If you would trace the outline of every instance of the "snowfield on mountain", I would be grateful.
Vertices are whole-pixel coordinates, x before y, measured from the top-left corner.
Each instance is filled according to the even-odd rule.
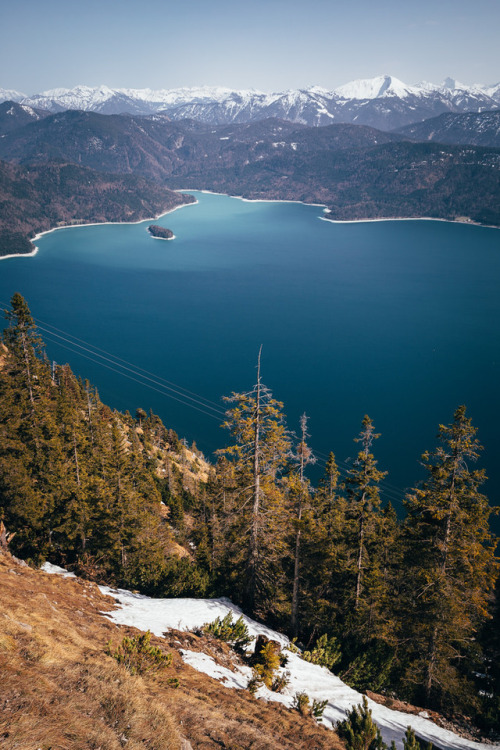
[[[391,75],[381,75],[373,78],[355,80],[330,90],[318,86],[268,93],[251,89],[239,90],[213,86],[156,90],[148,88],[142,89],[78,86],[71,89],[56,88],[26,97],[18,92],[0,89],[0,102],[12,96],[15,100],[32,107],[53,112],[74,109],[110,114],[150,115],[160,112],[174,120],[189,118],[216,125],[249,122],[275,117],[312,126],[327,125],[333,123],[356,123],[389,130],[433,117],[445,112],[482,111],[496,109],[500,106],[500,84],[482,85],[464,85],[449,77],[440,85],[425,82],[410,86]]]

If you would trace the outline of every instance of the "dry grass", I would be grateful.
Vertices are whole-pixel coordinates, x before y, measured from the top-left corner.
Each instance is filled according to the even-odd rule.
[[[94,584],[76,579],[63,579],[21,566],[8,556],[0,553],[0,747],[4,750],[115,750],[125,747],[129,750],[203,750],[210,748],[269,750],[304,748],[308,750],[340,750],[342,745],[334,733],[278,705],[255,700],[245,691],[230,690],[183,663],[175,645],[176,633],[165,640],[152,638],[152,642],[173,653],[173,665],[157,675],[132,676],[104,652],[109,639],[116,645],[125,634],[134,634],[134,629],[117,626],[105,619],[100,612],[113,608],[113,602],[102,595]],[[167,679],[175,676],[180,679],[180,688],[168,688]]]

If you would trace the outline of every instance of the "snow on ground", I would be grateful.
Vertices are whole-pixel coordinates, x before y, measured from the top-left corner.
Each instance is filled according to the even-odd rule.
[[[45,572],[51,574],[56,574],[61,575],[64,577],[72,578],[76,578],[76,575],[59,566],[47,562],[43,564],[42,569]]]
[[[120,607],[106,615],[116,623],[135,627],[144,631],[149,630],[159,637],[170,628],[190,631],[227,614],[230,610],[236,619],[242,614],[241,610],[227,599],[154,599],[122,590],[116,590],[102,586],[102,593],[112,596]],[[278,701],[290,707],[296,692],[307,692],[311,701],[328,699],[323,718],[325,726],[331,726],[343,718],[352,706],[361,703],[362,695],[349,687],[327,669],[305,661],[297,654],[287,651],[288,663],[285,668],[290,674],[290,683],[282,695],[261,687],[256,695],[262,699]],[[492,750],[499,747],[470,741],[439,727],[425,717],[392,710],[368,700],[369,706],[387,744],[394,740],[400,748],[407,726],[411,725],[418,736],[445,750],[458,750],[464,748],[474,748],[478,750]],[[194,668],[216,679],[228,688],[245,689],[253,671],[248,667],[238,667],[233,671],[220,666],[209,655],[182,649],[183,660]],[[251,635],[265,634],[268,638],[278,641],[285,649],[289,644],[289,639],[244,615],[242,615]]]
[[[117,603],[117,609],[102,614],[117,624],[132,626],[160,637],[169,629],[192,631],[232,611],[235,620],[241,615],[252,637],[261,634],[279,642],[284,650],[291,644],[287,637],[249,618],[228,599],[154,599],[127,591],[100,586],[101,592],[114,598]],[[258,690],[257,695],[261,699],[277,701],[291,708],[295,693],[306,692],[312,701],[329,699],[322,718],[325,726],[331,727],[344,718],[348,710],[362,702],[362,695],[345,684],[326,668],[306,662],[299,654],[285,650],[288,660],[285,670],[290,673],[290,683],[281,695],[263,687]],[[368,699],[369,707],[387,745],[394,740],[400,749],[407,726],[412,726],[418,736],[444,750],[500,750],[500,745],[483,744],[468,740],[438,726],[424,717],[391,710]],[[183,660],[197,670],[211,676],[227,688],[245,689],[252,674],[251,667],[237,666],[234,671],[217,664],[213,658],[203,653],[181,649]],[[75,576],[58,567],[46,562],[43,568],[44,572]]]

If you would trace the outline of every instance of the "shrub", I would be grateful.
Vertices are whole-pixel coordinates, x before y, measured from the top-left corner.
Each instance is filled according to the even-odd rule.
[[[114,658],[120,664],[124,665],[127,670],[132,674],[143,674],[146,672],[157,672],[169,666],[172,661],[172,656],[163,652],[159,647],[150,644],[151,633],[148,631],[132,638],[125,636],[122,641],[114,651],[110,642],[108,642],[105,652]],[[179,682],[173,679],[171,683],[177,682],[176,688]]]
[[[327,699],[320,701],[313,699],[313,703],[311,709],[311,714],[318,722],[322,721],[324,711],[328,703]]]
[[[416,736],[415,732],[410,725],[408,726],[403,739],[403,750],[425,750],[432,750],[432,743],[427,743]]]
[[[310,711],[311,709],[309,696],[304,692],[295,693],[292,704],[292,708],[296,709],[303,716],[310,715]]]
[[[347,715],[346,719],[337,723],[336,730],[340,738],[344,740],[347,750],[386,750],[387,747],[383,741],[378,726],[373,722],[371,710],[368,707],[367,699],[363,695],[362,704],[353,707]]]
[[[253,639],[249,634],[248,628],[244,622],[242,615],[233,623],[233,613],[229,611],[224,618],[217,617],[213,622],[205,624],[201,629],[204,634],[209,634],[220,640],[228,643],[235,649],[243,652]]]
[[[146,592],[157,597],[202,597],[207,594],[209,579],[208,573],[187,558],[171,558],[166,561],[161,577],[154,589]]]
[[[318,721],[321,722],[325,708],[328,702],[327,699],[320,701],[314,698],[312,705],[311,705],[309,696],[304,692],[295,693],[292,704],[292,708],[296,709],[303,716],[311,716]]]
[[[314,648],[312,651],[305,651],[302,656],[306,661],[326,667],[331,670],[341,659],[341,654],[340,645],[335,637],[328,638],[327,634],[324,634],[318,639]]]
[[[280,645],[277,641],[268,640],[265,636],[259,635],[251,662],[253,667],[253,677],[249,680],[248,688],[253,694],[262,684],[271,689],[276,678],[276,672],[280,666]]]
[[[274,692],[282,693],[285,688],[289,685],[290,681],[290,672],[286,671],[281,674],[274,676],[271,686],[271,690]]]
[[[363,653],[359,653],[349,664],[347,668],[339,675],[344,682],[359,692],[363,692],[369,689],[375,692],[380,692],[390,684],[394,663],[394,653],[391,647],[384,643],[380,642],[373,642]]]
[[[298,654],[300,650],[299,649],[296,644],[296,638],[293,638],[292,640],[286,648],[287,648],[287,650],[294,654]]]

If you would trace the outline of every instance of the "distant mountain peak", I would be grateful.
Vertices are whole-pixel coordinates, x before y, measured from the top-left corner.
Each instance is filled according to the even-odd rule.
[[[412,92],[412,88],[393,76],[387,74],[368,79],[357,79],[334,89],[334,93],[346,99],[376,99],[385,96],[394,96],[405,97]]]
[[[329,91],[318,86],[268,93],[251,89],[232,89],[220,86],[205,86],[170,89],[113,89],[104,84],[93,87],[81,84],[71,89],[55,88],[27,98],[19,94],[18,101],[39,110],[46,110],[54,113],[69,110],[80,110],[106,114],[151,115],[161,113],[174,121],[187,118],[215,125],[256,121],[272,117],[315,126],[349,122],[389,130],[436,116],[444,112],[480,111],[497,109],[500,103],[500,86],[465,86],[449,76],[442,84],[422,83],[410,86],[394,76],[384,74],[371,78],[355,80]]]
[[[18,102],[26,98],[25,94],[15,90],[6,89],[0,88],[0,102],[7,101],[11,101]]]

